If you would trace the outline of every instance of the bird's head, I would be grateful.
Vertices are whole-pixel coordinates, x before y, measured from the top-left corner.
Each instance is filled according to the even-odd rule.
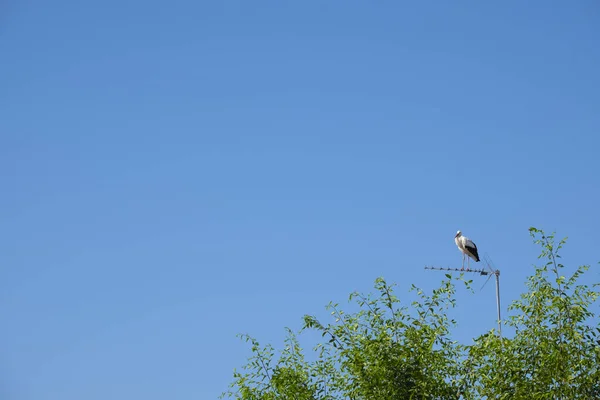
[[[460,229],[459,232],[458,230],[455,236],[455,238],[458,237],[460,237],[462,233],[461,233]]]

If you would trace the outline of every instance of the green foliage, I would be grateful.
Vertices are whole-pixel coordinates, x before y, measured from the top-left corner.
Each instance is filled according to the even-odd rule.
[[[455,286],[451,275],[447,274],[440,287],[427,294],[413,285],[410,290],[416,292],[417,300],[409,304],[401,303],[394,293],[394,287],[381,278],[375,280],[375,295],[351,294],[349,299],[358,305],[358,312],[346,313],[334,302],[327,305],[334,322],[323,324],[313,316],[304,316],[303,330],[318,331],[323,339],[314,349],[311,361],[306,361],[296,336],[290,329],[284,347],[276,358],[273,346],[260,346],[256,340],[246,335],[241,336],[252,345],[252,354],[242,372],[235,371],[230,390],[220,396],[246,400],[294,399],[307,400],[349,399],[356,400],[419,399],[600,399],[600,326],[593,327],[594,314],[590,311],[600,292],[577,282],[589,267],[579,267],[567,279],[558,253],[567,239],[555,243],[554,235],[547,235],[532,227],[530,232],[534,240],[542,249],[540,257],[546,264],[536,267],[527,281],[527,292],[509,306],[511,314],[505,323],[515,331],[513,337],[500,339],[494,330],[476,338],[468,345],[457,343],[450,335],[455,322],[447,317],[448,309],[455,307]],[[458,278],[469,290],[471,281],[462,280],[462,275]]]
[[[529,228],[534,242],[543,248],[539,258],[545,260],[545,264],[536,268],[527,281],[528,291],[510,305],[509,310],[515,312],[506,323],[515,329],[514,338],[501,340],[492,335],[485,335],[477,339],[474,345],[470,347],[470,361],[477,372],[478,379],[473,381],[479,397],[515,399],[588,399],[600,398],[600,347],[598,343],[599,327],[594,328],[591,324],[593,314],[590,310],[600,293],[585,285],[578,285],[577,280],[588,270],[589,266],[581,266],[568,278],[563,275],[565,268],[559,261],[559,251],[567,241],[563,239],[556,244],[554,235],[547,235],[535,228]]]

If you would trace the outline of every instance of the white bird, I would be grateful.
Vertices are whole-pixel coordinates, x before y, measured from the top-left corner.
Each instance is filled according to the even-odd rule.
[[[477,247],[473,241],[466,237],[462,235],[460,229],[455,236],[455,242],[459,249],[463,254],[463,262],[461,270],[463,271],[464,267],[465,255],[475,260],[476,263],[480,261],[478,254]],[[470,259],[468,259],[468,265],[467,270],[470,266]]]

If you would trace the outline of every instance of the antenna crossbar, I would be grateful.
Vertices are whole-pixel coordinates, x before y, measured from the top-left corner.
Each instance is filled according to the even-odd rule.
[[[442,267],[426,266],[427,267],[423,267],[427,270],[437,270],[448,271],[465,272],[478,273],[482,275],[486,276],[493,273],[493,272],[481,269],[472,269],[446,268]]]

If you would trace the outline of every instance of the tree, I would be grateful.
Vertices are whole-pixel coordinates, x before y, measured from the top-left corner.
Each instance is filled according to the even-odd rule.
[[[508,308],[515,313],[508,318],[507,324],[515,329],[514,338],[501,340],[492,335],[485,335],[477,339],[476,343],[468,348],[470,362],[478,377],[471,381],[479,398],[534,399],[600,399],[600,348],[598,340],[600,328],[596,320],[596,328],[592,324],[595,315],[591,310],[600,293],[586,285],[576,284],[580,277],[588,270],[590,266],[581,266],[567,279],[563,274],[565,267],[560,262],[559,251],[566,242],[565,238],[556,245],[554,235],[546,235],[540,230],[530,227],[530,232],[536,244],[541,245],[542,251],[538,258],[545,259],[545,264],[537,268],[527,281],[528,290]]]
[[[419,399],[587,399],[600,398],[600,329],[592,309],[600,294],[595,288],[577,283],[589,266],[581,266],[567,279],[563,274],[565,267],[558,262],[565,238],[556,245],[554,235],[547,235],[535,228],[529,228],[534,242],[542,247],[540,258],[545,259],[545,264],[536,268],[527,281],[527,291],[508,308],[511,314],[505,323],[515,331],[513,337],[500,339],[494,329],[476,338],[468,346],[452,340],[451,331],[456,322],[447,318],[447,311],[456,306],[454,281],[461,281],[469,290],[471,281],[448,274],[439,287],[428,295],[415,286],[410,287],[419,297],[407,307],[394,294],[394,287],[381,278],[375,280],[375,295],[350,294],[350,298],[358,307],[358,312],[346,313],[337,304],[331,303],[327,306],[334,321],[325,325],[313,316],[304,316],[301,332],[308,330],[318,331],[323,339],[315,348],[308,362],[295,333],[289,330],[283,350],[277,353],[271,345],[261,346],[256,339],[246,335],[241,336],[252,345],[252,355],[241,371],[235,371],[230,390],[221,396],[246,400],[292,399],[305,400],[351,399],[356,400]]]

